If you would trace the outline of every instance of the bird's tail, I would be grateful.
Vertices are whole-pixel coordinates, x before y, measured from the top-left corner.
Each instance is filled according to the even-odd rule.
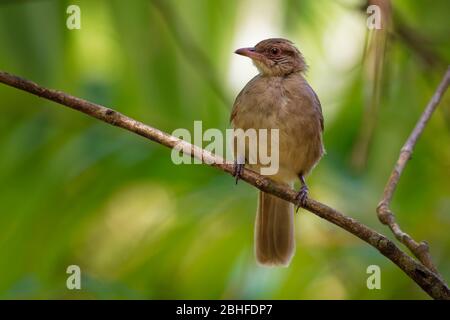
[[[269,266],[288,266],[293,255],[295,247],[294,230],[294,208],[293,204],[267,193],[260,192],[255,226],[255,253],[258,264]]]

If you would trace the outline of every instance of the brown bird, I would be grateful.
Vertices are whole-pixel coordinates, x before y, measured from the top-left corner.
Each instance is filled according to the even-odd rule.
[[[243,89],[236,98],[230,118],[233,128],[246,130],[251,129],[279,129],[279,145],[272,146],[271,153],[279,151],[279,171],[270,178],[292,187],[296,179],[300,179],[301,187],[297,197],[299,207],[305,204],[308,191],[305,178],[320,159],[324,152],[322,140],[323,120],[321,105],[316,94],[307,82],[303,75],[307,68],[304,58],[291,41],[279,38],[272,38],[260,42],[254,47],[237,49],[235,53],[251,58],[259,73]],[[294,208],[293,204],[271,195],[260,191],[255,227],[255,253],[258,264],[270,266],[288,266],[295,250],[294,225]],[[245,163],[235,161],[235,175],[237,181]],[[235,150],[235,159],[244,159],[248,164],[248,145],[245,145],[245,155],[240,154]],[[259,170],[263,166],[259,161],[252,168]],[[278,150],[273,150],[277,146]]]

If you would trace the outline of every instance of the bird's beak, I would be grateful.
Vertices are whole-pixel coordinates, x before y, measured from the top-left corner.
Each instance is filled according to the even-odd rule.
[[[261,54],[256,52],[255,48],[253,47],[249,47],[245,48],[241,48],[236,50],[235,53],[241,55],[248,57],[252,59],[261,60]]]

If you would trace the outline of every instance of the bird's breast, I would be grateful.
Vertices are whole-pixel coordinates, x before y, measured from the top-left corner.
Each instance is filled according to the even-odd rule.
[[[321,130],[312,105],[313,101],[303,94],[300,86],[292,88],[283,83],[283,79],[269,79],[263,78],[245,88],[239,99],[235,116],[232,121],[233,127],[245,130],[252,129],[278,129],[279,138],[277,143],[270,142],[270,135],[265,142],[258,139],[259,149],[262,145],[268,145],[271,152],[278,150],[280,166],[283,171],[283,175],[292,178],[301,172],[308,173],[323,153]]]

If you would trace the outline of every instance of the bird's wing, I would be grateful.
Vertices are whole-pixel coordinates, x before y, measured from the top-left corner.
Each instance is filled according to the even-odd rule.
[[[238,111],[239,101],[239,96],[241,95],[242,91],[241,92],[237,97],[233,105],[232,111],[230,117],[230,121],[229,119],[230,123],[231,123],[235,117]]]
[[[314,107],[318,109],[317,110],[319,114],[319,119],[322,131],[323,133],[324,129],[324,120],[322,110],[321,103],[317,95],[314,90],[313,90],[309,84],[307,84],[307,86],[311,92],[312,93],[312,97],[314,101]]]
[[[250,88],[259,77],[259,75],[257,75],[246,84],[246,85],[240,92],[236,98],[234,103],[230,117],[230,122],[232,122],[236,115],[239,111],[239,107],[242,99],[241,99],[243,94]]]

